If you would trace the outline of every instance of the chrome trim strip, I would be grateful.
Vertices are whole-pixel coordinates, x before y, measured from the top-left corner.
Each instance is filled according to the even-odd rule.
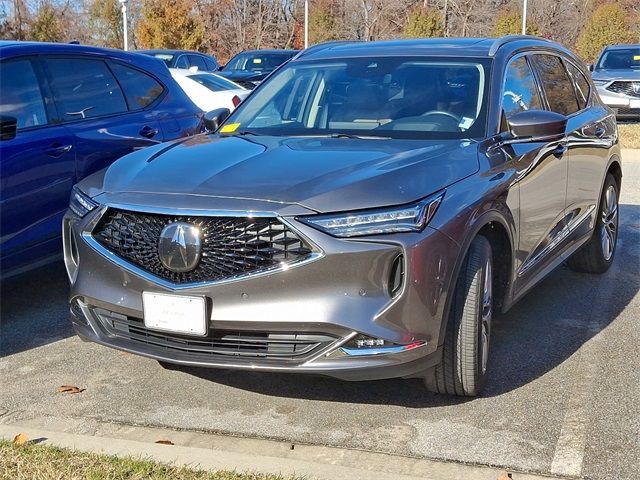
[[[564,240],[586,220],[590,217],[591,213],[595,210],[595,205],[591,205],[585,212],[579,216],[574,218],[570,224],[564,227],[557,236],[539,252],[524,263],[519,270],[518,275],[520,277],[540,261]]]
[[[201,209],[190,209],[170,208],[150,206],[125,204],[123,203],[114,203],[109,203],[99,205],[110,208],[141,213],[169,215],[184,216],[222,217],[246,217],[250,218],[259,217],[279,217],[275,212],[269,211],[235,210]],[[289,204],[282,203],[284,206]]]
[[[413,350],[427,346],[427,342],[415,346],[407,345],[402,345],[386,347],[370,348],[365,348],[361,349],[342,347],[339,349],[348,356],[353,356],[357,357],[379,355],[400,353]],[[411,348],[407,347],[411,346]]]
[[[296,268],[310,263],[324,257],[325,253],[319,246],[302,233],[288,220],[275,214],[266,215],[277,219],[287,226],[314,249],[307,258],[289,263],[285,263],[256,272],[251,272],[220,280],[177,284],[156,276],[141,268],[134,265],[123,259],[103,246],[93,237],[92,233],[98,223],[109,208],[127,209],[120,204],[102,204],[98,212],[85,227],[81,234],[84,241],[95,251],[111,262],[135,275],[155,284],[174,291],[212,286],[231,283],[264,276],[285,271],[291,268]],[[230,215],[219,215],[217,210],[200,211],[192,216],[211,217],[217,216],[246,217],[250,214],[255,217],[255,212],[246,212],[237,211]],[[180,212],[179,215],[191,215],[183,210],[168,209],[162,210],[155,207],[154,212],[142,210],[131,210],[141,213],[159,213],[171,215],[175,212]]]

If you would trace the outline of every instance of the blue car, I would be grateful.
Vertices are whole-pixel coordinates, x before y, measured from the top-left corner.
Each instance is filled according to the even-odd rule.
[[[61,257],[61,221],[68,204],[72,186],[86,176],[104,168],[123,155],[148,146],[201,132],[203,128],[203,112],[194,105],[173,79],[162,61],[145,55],[79,45],[7,41],[0,41],[0,171],[1,180],[0,203],[0,271],[3,279]]]

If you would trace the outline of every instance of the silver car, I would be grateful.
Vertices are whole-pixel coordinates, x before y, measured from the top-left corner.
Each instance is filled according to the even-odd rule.
[[[618,120],[631,120],[640,121],[640,44],[632,45],[616,45],[605,47],[598,60],[594,65],[592,75],[593,81],[603,102],[614,110]]]

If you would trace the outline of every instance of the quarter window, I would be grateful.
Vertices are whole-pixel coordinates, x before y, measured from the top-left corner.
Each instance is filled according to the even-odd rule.
[[[0,114],[17,118],[17,129],[33,127],[47,124],[47,118],[43,98],[37,78],[30,60],[0,62],[0,82],[2,93],[0,100]]]
[[[559,57],[553,55],[537,54],[531,57],[533,63],[539,74],[545,94],[551,110],[564,115],[569,115],[579,110],[579,108],[572,82],[563,66]]]
[[[525,57],[519,57],[510,63],[505,74],[505,81],[502,101],[502,105],[504,120],[519,112],[534,109],[541,109],[541,101],[535,80],[533,74]],[[506,126],[504,126],[503,130],[506,130]]]
[[[161,84],[150,76],[140,71],[117,63],[112,63],[112,69],[118,80],[123,90],[130,110],[137,110],[146,107],[155,101],[162,93],[164,89]]]
[[[69,121],[127,112],[127,105],[121,89],[104,61],[88,59],[49,58],[46,61],[51,77],[51,84],[58,109],[63,120]]]
[[[566,62],[567,69],[569,72],[574,82],[576,88],[576,92],[578,96],[578,101],[580,109],[586,108],[588,102],[590,89],[588,81],[582,73],[572,63]]]

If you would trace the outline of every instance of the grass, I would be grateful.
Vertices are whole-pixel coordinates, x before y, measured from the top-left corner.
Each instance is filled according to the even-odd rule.
[[[285,480],[284,476],[228,472],[210,472],[181,467],[174,467],[150,461],[79,452],[50,446],[29,444],[15,445],[9,442],[0,440],[0,480],[47,480],[51,479],[78,480],[145,480],[149,479],[158,480]],[[291,477],[286,477],[287,480],[297,480]]]
[[[629,148],[640,149],[640,123],[634,124],[619,125],[620,140],[621,148]]]

